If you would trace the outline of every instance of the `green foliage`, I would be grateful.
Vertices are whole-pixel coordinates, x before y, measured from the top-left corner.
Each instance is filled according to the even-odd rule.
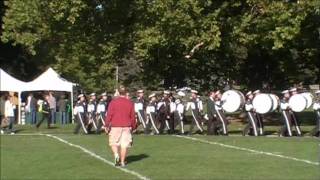
[[[317,83],[320,79],[320,20],[320,3],[316,0],[293,2],[289,1],[247,0],[217,1],[207,0],[177,0],[157,1],[151,0],[121,1],[113,0],[109,1],[75,0],[46,1],[36,0],[23,1],[19,0],[5,0],[6,9],[2,26],[3,32],[1,38],[2,42],[22,45],[28,54],[32,55],[31,60],[39,62],[41,66],[52,66],[67,78],[79,83],[89,91],[97,91],[112,90],[115,85],[115,67],[119,64],[119,75],[121,82],[134,88],[145,87],[151,89],[188,85],[203,90],[223,87],[227,81],[242,85],[248,88],[260,88],[264,85],[270,88],[282,88],[300,82],[307,83]],[[204,45],[194,51],[189,59],[184,57],[201,41]]]

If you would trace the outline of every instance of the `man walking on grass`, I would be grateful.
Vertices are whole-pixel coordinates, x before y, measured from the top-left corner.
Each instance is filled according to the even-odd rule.
[[[109,133],[109,144],[111,148],[114,155],[115,165],[117,166],[119,165],[123,167],[125,166],[125,161],[127,154],[128,149],[132,144],[132,136],[131,132],[136,128],[135,113],[134,105],[131,101],[126,98],[127,91],[124,87],[120,87],[118,91],[119,91],[119,96],[112,100],[108,108],[108,112],[105,121],[105,130],[108,135]]]

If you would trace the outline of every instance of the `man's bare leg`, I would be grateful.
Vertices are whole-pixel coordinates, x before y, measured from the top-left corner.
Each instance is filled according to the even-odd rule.
[[[115,164],[116,166],[119,162],[119,146],[114,145],[112,146],[111,147],[112,151],[114,155],[115,160]]]
[[[120,154],[121,152],[120,157],[121,165],[124,166],[125,165],[125,161],[127,154],[127,152],[128,148],[121,148],[121,150]]]

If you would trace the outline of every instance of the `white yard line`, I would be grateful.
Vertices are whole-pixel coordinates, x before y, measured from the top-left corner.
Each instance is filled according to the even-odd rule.
[[[93,157],[97,159],[102,161],[107,164],[122,171],[135,176],[142,180],[148,180],[150,179],[134,171],[127,169],[115,166],[114,167],[114,163],[102,157],[87,149],[79,145],[73,144],[63,139],[53,135],[49,134],[44,134],[44,136],[50,137],[66,144],[72,147],[74,147],[79,149]]]
[[[124,172],[135,176],[139,179],[143,180],[147,180],[151,179],[142,175],[137,172],[127,169],[116,166],[114,166],[114,163],[102,157],[87,149],[79,145],[74,144],[67,141],[54,135],[48,134],[24,134],[18,133],[20,134],[10,135],[13,136],[19,135],[22,136],[46,136],[55,139],[72,147],[78,148],[79,149],[86,153],[92,157],[93,157],[115,168]]]
[[[174,135],[175,137],[182,138],[195,141],[204,143],[213,145],[217,145],[223,147],[233,149],[250,152],[252,153],[261,154],[269,156],[278,157],[278,158],[287,159],[295,161],[303,162],[309,164],[319,166],[319,162],[316,162],[303,159],[300,159],[293,157],[277,154],[276,154],[269,152],[262,151],[246,148],[230,145],[225,144],[221,143],[204,140],[192,137],[186,136]]]
[[[191,140],[208,144],[216,145],[227,148],[245,151],[257,154],[261,154],[269,156],[278,157],[278,158],[287,159],[295,161],[302,162],[313,165],[319,166],[320,164],[319,162],[310,161],[310,160],[301,159],[293,157],[282,155],[275,153],[268,152],[262,151],[246,148],[230,145],[224,144],[222,143],[209,141],[192,137],[187,136],[173,135],[174,136],[180,138],[188,139]],[[140,179],[150,179],[144,176],[143,176],[136,172],[126,169],[113,166],[115,165],[110,161],[109,161],[82,147],[78,145],[73,144],[65,140],[53,135],[47,134],[24,134],[18,133],[20,134],[10,135],[6,135],[9,136],[18,136],[16,135],[25,136],[33,136],[37,135],[46,136],[56,139],[73,147],[80,149],[90,155],[116,168],[136,176]]]

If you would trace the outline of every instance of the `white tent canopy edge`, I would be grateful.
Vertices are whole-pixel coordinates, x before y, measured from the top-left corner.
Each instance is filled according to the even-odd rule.
[[[57,73],[50,67],[44,72],[32,81],[28,82],[24,82],[17,79],[13,77],[1,69],[0,70],[0,79],[1,83],[0,87],[0,91],[7,91],[18,92],[18,97],[19,101],[18,106],[18,123],[21,124],[21,92],[28,91],[61,91],[70,92],[71,94],[71,107],[73,107],[73,87],[75,84],[68,81],[60,77],[61,76]]]

